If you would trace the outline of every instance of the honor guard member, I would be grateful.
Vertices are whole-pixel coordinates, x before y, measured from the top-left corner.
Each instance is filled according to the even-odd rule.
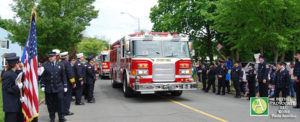
[[[236,93],[235,97],[238,98],[240,98],[241,97],[240,92],[241,91],[240,88],[240,84],[242,81],[243,73],[241,67],[239,65],[239,61],[237,61],[234,63],[234,67],[232,67],[230,77],[231,75],[231,80],[233,81],[236,92]]]
[[[286,100],[285,101],[289,87],[290,80],[290,76],[288,70],[286,68],[286,63],[282,62],[280,64],[280,70],[276,72],[275,81],[275,102],[278,102],[279,93],[281,92],[282,94],[283,102],[287,101]]]
[[[246,78],[248,82],[249,94],[248,100],[250,100],[251,97],[255,97],[256,95],[256,89],[255,91],[256,87],[256,82],[255,78],[256,76],[256,72],[254,66],[255,65],[251,63],[250,65],[249,63],[248,69],[249,69],[247,73],[246,71]]]
[[[72,67],[70,63],[69,62],[69,57],[68,52],[63,52],[62,54],[61,52],[61,56],[60,54],[62,60],[60,61],[64,64],[66,76],[68,81],[67,82],[67,86],[68,90],[67,91],[64,95],[64,100],[65,104],[64,104],[65,106],[64,111],[65,115],[71,115],[75,114],[69,111],[70,109],[71,102],[72,98],[72,89],[76,87],[75,81],[73,68]]]
[[[3,105],[3,110],[5,113],[5,122],[20,122],[24,121],[24,117],[22,113],[22,106],[21,101],[23,101],[23,98],[20,98],[20,90],[22,90],[23,84],[21,83],[16,83],[15,81],[18,75],[16,72],[19,67],[18,61],[19,63],[19,57],[16,56],[16,53],[10,53],[6,55],[5,58],[8,64],[8,67],[4,73],[2,78],[2,85]]]
[[[59,63],[61,61],[60,56],[60,50],[56,49],[54,49],[51,51],[56,53],[56,59]]]
[[[202,81],[203,86],[202,90],[206,91],[207,84],[206,86],[207,83],[206,81],[207,79],[207,69],[205,64],[203,63],[201,67]]]
[[[41,90],[45,92],[45,97],[48,110],[50,119],[51,122],[55,122],[55,112],[58,112],[59,120],[61,122],[67,121],[64,117],[64,102],[63,98],[64,96],[64,92],[67,92],[67,81],[64,66],[64,64],[60,62],[57,62],[56,57],[56,53],[54,52],[50,52],[48,53],[49,59],[49,61],[43,64],[44,70],[44,71],[41,77]]]
[[[297,52],[296,50],[296,54],[295,59],[296,57],[294,72],[295,90],[296,90],[296,106],[293,108],[298,108],[299,110],[300,106],[300,50],[298,50]]]
[[[216,90],[215,85],[216,74],[216,70],[213,64],[211,64],[208,71],[207,76],[208,74],[208,86],[206,90],[207,93],[212,85],[213,92],[214,94]]]
[[[259,93],[260,97],[268,97],[268,82],[267,84],[268,76],[268,70],[266,66],[266,63],[264,62],[264,58],[261,54],[259,58],[260,63],[258,65],[257,76],[259,87]]]
[[[221,89],[222,87],[222,95],[225,95],[225,81],[226,75],[228,71],[227,66],[226,68],[225,63],[224,61],[220,61],[221,65],[219,65],[217,70],[218,84],[218,91],[217,95],[220,95]]]
[[[76,97],[75,95],[76,99],[75,104],[78,105],[84,105],[84,104],[81,100],[83,92],[84,79],[85,75],[84,68],[84,64],[82,62],[84,58],[83,53],[81,53],[77,54],[77,56],[78,60],[75,62],[74,67],[75,78],[76,86]]]
[[[87,59],[88,63],[87,61],[86,66],[87,64],[86,69],[86,74],[85,72],[86,76],[85,78],[87,90],[87,97],[88,103],[93,103],[95,102],[94,97],[94,86],[96,79],[96,75],[94,65],[93,67],[94,61],[92,56],[89,56]]]

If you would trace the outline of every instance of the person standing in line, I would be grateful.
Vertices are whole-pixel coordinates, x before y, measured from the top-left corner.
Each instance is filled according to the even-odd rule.
[[[213,94],[214,93],[216,92],[215,84],[216,74],[216,70],[213,64],[211,64],[208,71],[207,70],[208,80],[208,88],[207,86],[206,91],[207,93],[210,89],[212,85]]]
[[[217,95],[220,95],[221,91],[222,88],[222,95],[225,95],[225,81],[226,75],[228,71],[226,65],[224,61],[220,61],[221,65],[218,66],[217,74],[218,80],[218,90]]]
[[[64,64],[56,60],[56,53],[54,52],[50,52],[48,53],[49,61],[43,64],[44,70],[41,77],[41,91],[45,92],[45,97],[48,110],[50,119],[50,122],[54,122],[55,120],[55,113],[58,112],[59,120],[61,122],[67,121],[66,120],[64,116],[64,101],[63,96],[64,98],[64,92],[67,92],[67,81],[66,77]]]
[[[290,68],[289,73],[291,77],[290,84],[288,92],[288,96],[292,97],[293,99],[295,96],[294,81],[294,77],[293,73],[294,69],[295,66],[293,62],[290,62]]]
[[[256,76],[256,72],[254,66],[255,65],[251,63],[248,67],[249,69],[247,73],[246,71],[246,76],[248,83],[249,95],[248,99],[249,101],[251,97],[255,97],[256,95],[256,82],[255,78]]]
[[[231,85],[230,77],[231,77],[229,72],[226,74],[226,78],[225,78],[225,89],[227,89],[227,92],[228,94],[231,94],[230,84]],[[226,90],[225,91],[226,91]]]
[[[84,80],[85,74],[84,69],[85,71],[84,66],[84,64],[82,62],[84,58],[83,55],[83,53],[81,53],[77,54],[77,56],[78,60],[75,62],[74,67],[75,78],[76,86],[76,93],[75,91],[76,96],[76,100],[75,105],[83,105],[85,104],[81,101],[83,92],[83,86],[85,81]]]
[[[231,74],[231,80],[233,81],[236,92],[236,93],[235,97],[237,98],[241,98],[241,93],[240,95],[241,89],[241,85],[240,85],[242,81],[243,74],[242,69],[239,65],[239,61],[237,61],[234,63],[234,67],[232,67]]]
[[[295,84],[293,85],[295,85],[296,95],[296,105],[297,106],[293,107],[299,109],[300,107],[300,80],[299,82],[300,78],[300,50],[297,50],[296,53],[296,57],[295,55],[296,61],[295,60],[294,74],[293,72],[294,76],[294,80]]]
[[[262,54],[259,58],[260,63],[258,65],[257,76],[259,87],[259,93],[260,97],[268,97],[268,82],[267,84],[268,78],[267,80],[268,76],[268,70],[266,66],[266,64],[264,60],[264,56],[263,58]]]
[[[16,53],[10,53],[6,55],[5,58],[8,64],[7,63],[7,68],[4,73],[3,71],[2,81],[2,85],[3,105],[3,112],[5,112],[5,114],[4,118],[5,122],[20,122],[24,121],[24,117],[22,113],[22,103],[24,100],[24,98],[20,96],[20,90],[22,90],[23,86],[23,84],[21,83],[17,83],[16,85],[15,81],[18,76],[17,69],[19,69],[19,63],[18,65],[19,59],[20,58],[16,56]]]
[[[87,63],[86,64],[87,66],[85,71],[87,72],[85,73],[86,75],[85,79],[87,88],[87,99],[88,103],[93,103],[95,102],[94,95],[94,85],[96,80],[96,76],[95,69],[93,65],[94,65],[94,60],[92,59],[95,59],[91,56],[90,55],[87,59]]]
[[[279,102],[278,99],[280,91],[282,94],[283,102],[286,102],[286,98],[289,86],[290,81],[290,77],[289,73],[286,68],[286,63],[282,62],[280,64],[280,70],[276,73],[275,80],[275,102]]]
[[[72,89],[76,87],[74,76],[74,72],[72,67],[70,63],[69,62],[69,57],[68,52],[65,52],[61,53],[61,62],[64,64],[66,76],[68,81],[67,84],[68,91],[64,94],[64,106],[65,104],[64,112],[66,116],[75,114],[71,112],[70,113],[70,108],[72,97]]]
[[[202,64],[199,60],[196,65],[196,70],[198,78],[199,83],[203,82],[202,81],[201,72],[201,66]]]
[[[202,90],[205,91],[206,91],[207,84],[206,86],[207,82],[206,79],[207,81],[207,69],[205,64],[203,63],[201,67],[200,74],[201,72],[202,78],[202,82],[203,86]]]

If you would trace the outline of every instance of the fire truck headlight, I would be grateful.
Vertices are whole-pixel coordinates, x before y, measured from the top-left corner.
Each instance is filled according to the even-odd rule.
[[[148,70],[137,70],[136,73],[137,71],[137,75],[148,75]]]
[[[179,74],[182,75],[187,75],[191,74],[190,69],[185,69],[183,70],[179,70]]]

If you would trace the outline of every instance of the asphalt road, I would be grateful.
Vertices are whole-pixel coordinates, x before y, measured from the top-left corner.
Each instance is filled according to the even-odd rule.
[[[241,122],[300,122],[300,109],[294,109],[289,106],[290,114],[296,115],[296,118],[271,118],[270,116],[260,117],[256,117],[250,116],[250,102],[246,98],[238,99],[234,98],[232,94],[221,96],[216,95],[212,93],[206,93],[201,90],[193,91],[186,91],[179,97],[173,97],[169,95],[143,95],[131,98],[124,98],[121,88],[117,89],[112,88],[109,80],[97,80],[95,87],[95,95],[96,103],[91,104],[87,103],[82,106],[77,106],[72,103],[71,110],[76,115],[66,117],[69,122],[216,122],[220,121]],[[40,111],[39,122],[47,122],[49,119],[46,105],[43,103],[40,107]],[[270,105],[270,115],[277,112],[280,107]]]

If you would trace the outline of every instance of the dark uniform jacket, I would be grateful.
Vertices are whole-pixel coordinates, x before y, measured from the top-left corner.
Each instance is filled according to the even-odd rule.
[[[11,70],[10,70],[6,72],[3,77],[2,87],[3,105],[3,111],[6,112],[19,112],[21,110],[20,93],[19,87],[15,84],[15,81],[18,75],[17,73]]]
[[[217,74],[218,75],[222,75],[222,79],[225,79],[226,77],[227,72],[228,74],[228,70],[226,66],[219,65],[218,67]],[[218,77],[219,79],[219,76]]]
[[[205,80],[207,77],[207,70],[206,66],[201,66],[202,73],[201,71],[202,75],[202,76]]]
[[[235,65],[231,70],[231,75],[230,73],[231,79],[231,80],[236,81],[242,80],[243,74],[241,67],[239,66],[235,67]]]
[[[246,78],[247,78],[248,82],[255,82],[255,80],[256,74],[255,69],[252,69],[248,71],[247,74],[248,74]]]
[[[75,80],[76,84],[78,84],[79,85],[82,80],[84,83],[85,72],[84,71],[84,67],[83,63],[78,60],[77,60],[74,65]]]
[[[300,80],[300,60],[296,60],[298,61],[295,61],[295,66],[294,71],[293,75],[294,73],[294,77],[295,77],[299,78],[297,79]],[[296,84],[300,84],[299,82]],[[299,87],[300,87],[300,86],[299,85]]]
[[[284,70],[280,70],[276,72],[275,81],[275,87],[278,88],[289,88],[290,78],[289,72],[285,69]]]
[[[91,84],[92,82],[93,84],[96,79],[96,75],[95,71],[94,66],[93,67],[90,63],[86,63],[85,66],[86,75],[85,79],[86,83]]]
[[[210,68],[208,71],[208,79],[212,81],[215,81],[216,75],[216,69],[214,68]]]
[[[68,86],[72,86],[73,83],[75,83],[74,73],[73,69],[71,65],[68,61],[64,60],[60,61],[64,64],[66,76],[67,78],[68,83],[67,81],[68,85]]]
[[[41,87],[45,87],[45,92],[48,93],[56,93],[61,92],[65,89],[63,88],[67,88],[67,78],[65,72],[64,73],[65,69],[64,64],[61,62],[56,62],[55,66],[54,67],[52,62],[47,62],[43,64],[44,69],[45,69],[41,77]]]
[[[266,63],[264,62],[260,63],[259,62],[257,73],[257,78],[259,82],[262,82],[264,80],[269,80],[267,79],[268,77],[268,71],[266,67]]]

